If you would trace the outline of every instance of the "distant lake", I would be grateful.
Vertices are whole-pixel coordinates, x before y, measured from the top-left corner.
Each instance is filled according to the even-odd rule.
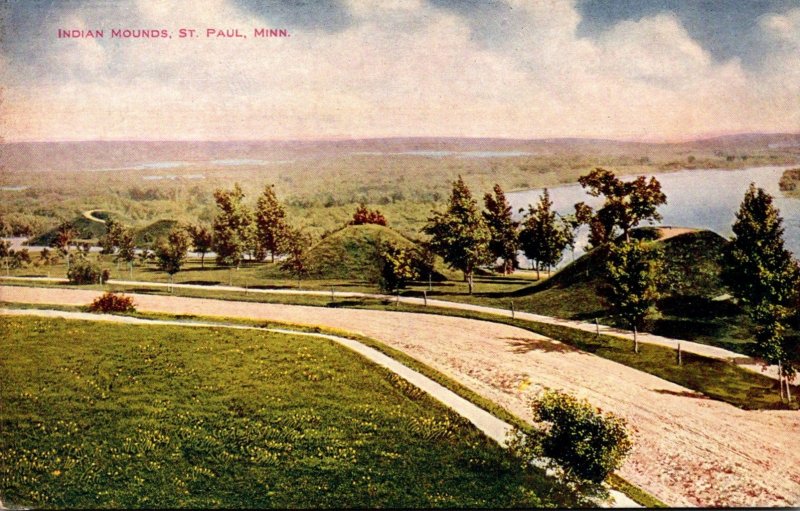
[[[664,217],[660,225],[701,228],[712,230],[727,238],[732,235],[731,227],[749,184],[753,182],[773,196],[775,206],[779,209],[784,221],[786,248],[794,253],[796,258],[800,258],[800,199],[785,197],[778,187],[779,180],[784,170],[791,167],[759,167],[736,170],[690,170],[668,173],[647,174],[653,175],[658,179],[667,198],[667,205],[660,207],[659,212]],[[549,188],[553,208],[561,214],[574,213],[574,203],[583,201],[594,207],[602,205],[602,198],[589,197],[580,185],[574,184]],[[516,215],[517,210],[537,201],[543,189],[508,192],[507,197]],[[576,254],[580,255],[588,237],[588,229],[582,227],[578,241],[580,246]],[[633,175],[622,179],[633,179]]]

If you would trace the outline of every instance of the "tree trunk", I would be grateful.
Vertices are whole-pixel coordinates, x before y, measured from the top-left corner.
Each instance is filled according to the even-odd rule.
[[[540,280],[540,265],[538,261],[537,261],[536,265],[537,277],[537,281]]]
[[[469,294],[472,295],[474,287],[473,276],[471,272],[465,277],[467,277],[467,281],[469,290]]]
[[[273,251],[270,252],[271,258],[271,263],[273,263],[274,265],[275,259],[275,252]]]
[[[204,269],[204,260],[205,252],[201,252],[201,269]]]
[[[783,382],[782,365],[779,361],[778,366],[779,383],[780,391],[780,396],[782,403],[784,399],[784,387]]]
[[[639,353],[638,339],[637,336],[637,329],[634,325],[633,329],[634,349],[635,353]]]

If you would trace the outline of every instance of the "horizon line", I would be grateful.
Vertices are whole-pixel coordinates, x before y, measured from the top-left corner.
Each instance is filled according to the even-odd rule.
[[[684,137],[637,137],[625,138],[594,136],[570,136],[532,137],[440,135],[365,136],[361,137],[347,135],[339,136],[329,136],[317,138],[298,137],[280,138],[233,138],[229,139],[207,138],[106,138],[57,138],[45,139],[23,138],[10,140],[6,139],[0,139],[0,144],[37,143],[85,143],[96,142],[181,143],[248,143],[257,142],[266,143],[328,142],[364,141],[387,140],[411,140],[415,139],[430,140],[442,139],[463,140],[496,140],[526,142],[558,140],[592,140],[614,142],[649,144],[675,144],[702,141],[718,138],[753,135],[772,136],[800,136],[800,132],[750,131],[722,131]]]

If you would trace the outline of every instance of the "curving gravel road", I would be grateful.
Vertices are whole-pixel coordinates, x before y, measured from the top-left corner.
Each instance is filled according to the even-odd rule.
[[[800,451],[797,447],[800,430],[800,413],[789,411],[744,411],[727,404],[705,398],[688,389],[517,328],[490,322],[432,315],[384,311],[342,309],[224,301],[166,296],[134,295],[139,311],[260,319],[328,327],[362,334],[401,350],[439,370],[529,421],[528,399],[545,385],[583,396],[597,406],[624,416],[635,431],[635,449],[620,472],[622,476],[673,506],[797,506],[800,502]],[[92,291],[45,288],[0,287],[0,301],[28,303],[85,305],[101,293]]]

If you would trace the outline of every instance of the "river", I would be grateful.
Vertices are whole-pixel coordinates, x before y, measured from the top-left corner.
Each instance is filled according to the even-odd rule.
[[[784,220],[786,248],[793,252],[796,258],[800,256],[800,199],[785,197],[778,187],[780,176],[787,167],[758,167],[735,170],[691,170],[653,174],[662,185],[662,191],[667,195],[667,204],[658,209],[664,220],[657,225],[688,227],[708,229],[727,237],[732,235],[731,227],[748,186],[753,182],[773,196],[775,204]],[[574,213],[574,203],[584,201],[594,207],[602,205],[602,199],[588,196],[580,185],[573,184],[549,188],[553,208],[561,214]],[[537,201],[543,189],[536,189],[506,193],[514,212]],[[589,232],[584,226],[579,233],[576,256],[582,254]],[[633,175],[622,179],[633,179]]]

